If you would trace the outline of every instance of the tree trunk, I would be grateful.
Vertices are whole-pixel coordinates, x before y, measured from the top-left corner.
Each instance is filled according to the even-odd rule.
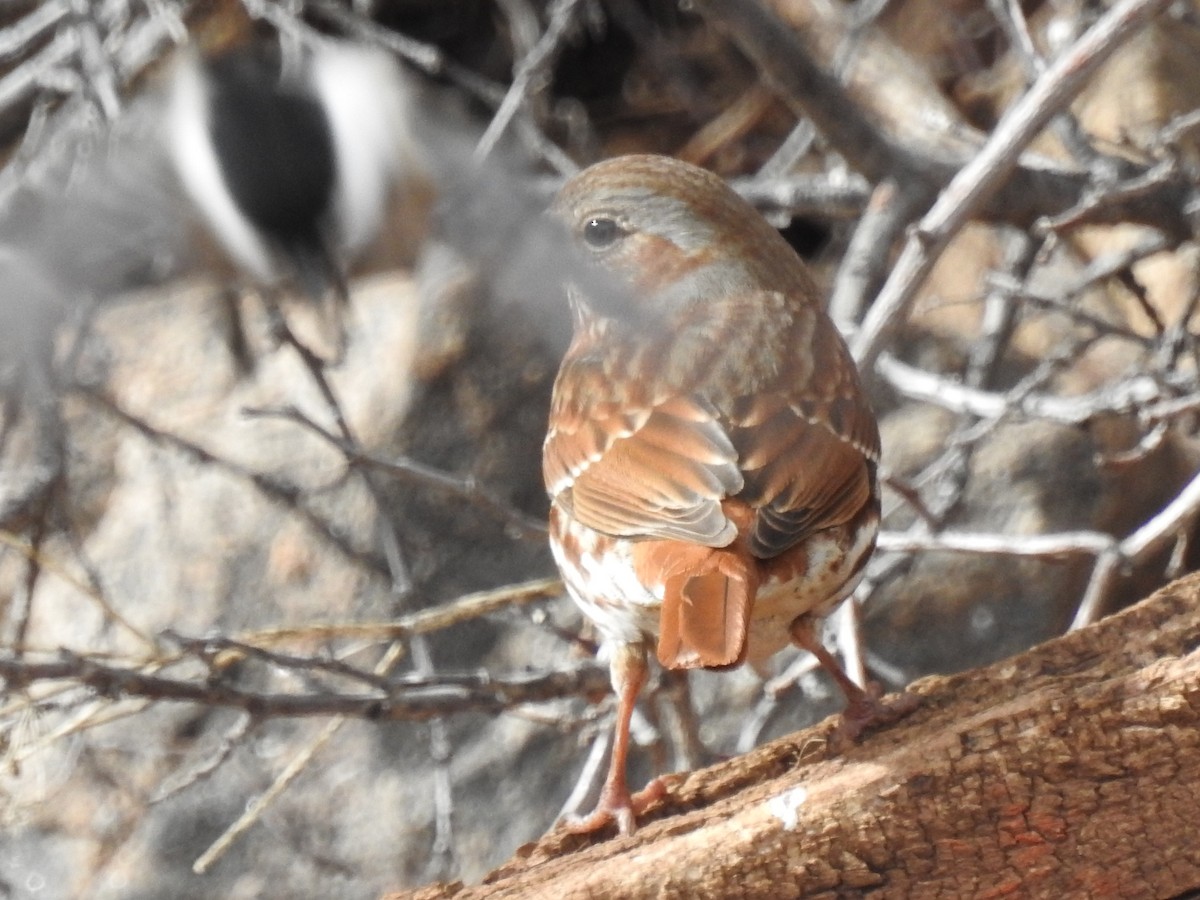
[[[883,897],[1172,897],[1200,884],[1200,651],[1200,574],[1179,580],[1133,608],[996,665],[950,677],[925,677],[910,688],[922,701],[918,711],[840,754],[830,750],[833,719],[711,768],[681,776],[668,798],[632,838],[584,839],[555,830],[488,877],[482,886],[438,885],[391,899],[554,898],[838,897],[871,894]]]

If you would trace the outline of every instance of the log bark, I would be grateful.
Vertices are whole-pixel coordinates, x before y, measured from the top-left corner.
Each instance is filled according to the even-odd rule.
[[[833,719],[713,767],[683,776],[631,838],[585,839],[556,830],[527,847],[478,886],[436,885],[389,900],[478,900],[482,898],[925,897],[1173,897],[1200,885],[1200,575],[1192,574],[1117,615],[992,666],[952,676],[927,677],[910,686],[922,705],[902,722],[870,734],[843,753],[833,746]]]

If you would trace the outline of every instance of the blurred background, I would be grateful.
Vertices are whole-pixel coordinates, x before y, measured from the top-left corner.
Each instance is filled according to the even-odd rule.
[[[593,633],[559,589],[545,540],[540,460],[550,389],[571,325],[561,288],[569,257],[538,215],[563,179],[590,162],[629,151],[673,154],[727,176],[809,261],[852,343],[911,227],[1029,86],[1110,8],[1089,0],[774,0],[763,5],[639,0],[10,0],[0,8],[0,897],[105,898],[311,896],[362,898],[436,879],[478,879],[584,799],[602,772],[613,710]],[[862,354],[884,441],[884,535],[857,601],[835,617],[829,640],[858,671],[888,687],[997,660],[1134,600],[1196,564],[1198,250],[1193,238],[1200,90],[1200,9],[1177,1],[1121,46],[1027,150],[1008,179],[947,246],[906,312]],[[784,651],[764,670],[653,679],[635,722],[635,781],[732,755],[840,710],[840,695],[801,653]],[[273,136],[265,171],[248,179],[262,209],[314,190],[311,243],[213,210],[260,130]],[[204,61],[233,52],[265,57],[283,91],[241,117]],[[333,83],[330,47],[366,52]],[[801,58],[819,75],[801,92],[786,77]]]

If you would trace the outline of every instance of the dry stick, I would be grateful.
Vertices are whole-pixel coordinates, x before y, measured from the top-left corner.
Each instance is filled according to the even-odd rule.
[[[65,0],[49,0],[36,6],[26,15],[0,30],[0,60],[9,60],[18,56],[35,47],[39,41],[59,25],[71,12]]]
[[[1010,46],[1016,51],[1016,55],[1028,78],[1035,78],[1045,70],[1045,63],[1034,43],[1023,11],[1018,0],[986,0],[994,18],[1004,32]]]
[[[146,698],[128,702],[124,707],[116,707],[105,699],[92,700],[86,707],[76,709],[70,718],[30,740],[20,741],[9,739],[7,748],[0,755],[0,763],[18,765],[35,756],[44,749],[65,738],[74,735],[137,715],[144,711],[153,701]],[[36,718],[37,714],[33,704],[28,703],[23,707],[4,713],[5,717],[30,715]],[[62,689],[62,694],[77,688],[69,687]],[[41,697],[38,703],[45,702],[46,698]]]
[[[564,801],[555,817],[556,822],[578,815],[590,796],[594,795],[595,787],[603,781],[609,758],[611,738],[613,732],[611,728],[603,728],[596,733],[582,767],[573,787]]]
[[[883,37],[870,37],[880,50],[863,72],[856,66],[847,87],[831,71],[831,47],[850,36],[844,15],[834,5],[814,0],[770,0],[771,12],[760,3],[740,0],[692,0],[699,11],[723,29],[757,68],[761,76],[796,110],[811,118],[828,142],[856,170],[875,183],[889,178],[929,202],[983,146],[984,136],[962,121],[956,109],[920,79],[905,88],[910,106],[924,104],[922,120],[898,120],[896,100],[884,86],[905,78],[905,67],[915,65]],[[1048,210],[1057,211],[1074,205],[1091,182],[1089,173],[1034,156],[1026,157],[999,190],[976,211],[982,218],[1027,227]],[[1183,179],[1132,205],[1108,208],[1106,221],[1127,220],[1180,231],[1189,230],[1184,201],[1192,194],[1192,186]],[[1132,174],[1142,170],[1137,164],[1113,163],[1118,171]],[[924,107],[936,104],[935,113]]]
[[[257,718],[352,717],[378,721],[427,721],[436,717],[468,712],[497,713],[521,705],[605,692],[609,688],[606,670],[593,664],[538,673],[519,673],[504,677],[478,673],[438,676],[434,679],[396,678],[392,690],[350,693],[328,692],[303,694],[253,691],[220,681],[179,678],[145,673],[142,669],[107,664],[85,656],[61,650],[55,659],[43,660],[0,654],[0,676],[11,690],[41,682],[62,681],[74,683],[111,698],[141,698],[244,710]]]
[[[383,516],[382,498],[364,462],[366,456],[355,439],[319,361],[291,332],[285,323],[280,323],[281,332],[300,356],[334,416],[340,437],[333,435],[296,411],[290,416],[340,447],[350,465],[358,469]],[[275,781],[209,849],[194,865],[199,872],[208,868],[248,829],[311,760],[319,748],[329,741],[344,722],[344,718],[329,724],[296,756]],[[452,850],[452,795],[449,774],[446,764],[450,753],[448,736],[441,716],[430,717],[431,754],[437,766],[435,781],[435,857],[441,862]],[[399,542],[389,523],[385,522],[385,537],[390,540],[386,556],[392,575],[393,588],[400,594],[406,593],[408,580],[399,556]],[[432,661],[422,635],[411,632],[407,635],[420,672],[431,678],[433,674]],[[376,671],[379,676],[389,675],[402,656],[403,645],[398,638],[391,646]]]
[[[665,731],[669,738],[673,752],[671,768],[676,771],[691,771],[704,765],[710,760],[712,755],[700,737],[701,724],[692,697],[691,683],[686,670],[667,670],[662,673],[662,687],[659,694],[664,700],[663,710],[665,722]]]
[[[302,341],[297,338],[282,315],[276,315],[274,325],[282,339],[295,351],[333,418],[343,443],[357,452],[361,451],[338,399],[325,373],[325,363]],[[379,538],[388,572],[391,578],[391,589],[401,597],[412,590],[412,583],[403,559],[399,538],[393,525],[385,514],[386,504],[382,492],[372,477],[368,468],[355,464],[349,454],[344,454],[352,471],[357,471],[377,510],[380,533]]]
[[[1080,322],[1090,325],[1099,333],[1105,333],[1137,342],[1149,347],[1153,341],[1120,324],[1108,321],[1065,303],[1104,281],[1115,279],[1126,285],[1132,267],[1139,262],[1178,245],[1178,241],[1162,233],[1149,233],[1124,249],[1095,255],[1072,279],[1061,281],[1055,285],[1053,294],[1039,294],[1009,276],[993,273],[989,276],[994,286],[1015,298],[1052,308]],[[1156,312],[1148,311],[1147,315],[1161,332]]]
[[[913,504],[920,517],[907,530],[917,534],[935,532],[944,526],[946,517],[961,503],[969,478],[969,466],[979,441],[1002,421],[1001,417],[982,420],[972,414],[959,412],[956,426],[946,442],[947,446],[922,472],[918,479],[932,487],[929,499],[914,497],[914,492],[897,491],[911,503],[919,498],[919,504]],[[1011,333],[1016,316],[1015,305],[995,288],[988,289],[980,336],[972,345],[967,358],[965,380],[970,387],[985,387]],[[1034,243],[1022,234],[1008,242],[1004,267],[1010,275],[1016,272],[1027,274],[1035,259]],[[1021,399],[1031,393],[1042,381],[1040,370],[1054,363],[1048,359],[1009,391],[1007,397]],[[874,578],[876,583],[889,577],[908,561],[898,558],[883,566],[877,566]],[[1045,369],[1047,378],[1051,370]]]
[[[996,419],[1019,412],[1031,417],[1069,425],[1084,424],[1103,414],[1132,414],[1164,398],[1164,391],[1158,380],[1148,375],[1137,375],[1109,384],[1090,393],[1067,397],[1032,393],[1019,397],[972,387],[955,380],[905,364],[887,353],[879,357],[876,367],[878,374],[897,391],[908,398],[920,400],[959,414],[967,414],[984,419]]]
[[[53,501],[53,495],[58,492],[52,488],[50,497],[38,504],[41,508],[28,528],[29,552],[26,556],[26,569],[19,595],[14,593],[9,614],[14,623],[10,640],[17,654],[23,652],[34,611],[34,597],[42,570],[38,562],[49,525],[50,505]]]
[[[758,124],[776,101],[775,94],[760,83],[755,83],[723,110],[692,134],[686,144],[675,153],[678,158],[696,165],[702,165],[719,152],[722,148],[739,139]]]
[[[349,462],[380,470],[404,481],[440,490],[465,500],[481,510],[503,521],[523,538],[540,541],[546,540],[547,527],[543,522],[521,513],[490,492],[482,488],[470,478],[460,478],[406,457],[385,459],[369,454],[356,444],[352,444],[325,428],[295,407],[288,406],[280,408],[248,408],[243,411],[252,416],[281,418],[301,425],[340,450]]]
[[[1174,147],[1189,132],[1200,126],[1200,108],[1176,116],[1158,133],[1157,142],[1163,148]]]
[[[157,644],[151,636],[124,617],[102,594],[70,573],[65,566],[41,549],[33,547],[9,532],[0,530],[0,543],[9,547],[24,555],[42,571],[54,575],[84,596],[96,603],[107,617],[125,629],[152,650],[157,649]]]
[[[275,643],[294,638],[325,639],[332,637],[382,638],[396,639],[438,631],[507,607],[559,596],[563,589],[562,581],[555,576],[464,595],[454,601],[412,614],[394,622],[364,623],[317,623],[295,627],[285,627],[257,631],[241,637],[243,642]]]
[[[95,18],[96,10],[92,4],[77,5],[74,28],[79,32],[80,48],[79,60],[81,70],[89,84],[94,103],[98,104],[106,120],[111,121],[121,112],[122,106],[115,68]]]
[[[987,277],[994,296],[998,295],[1006,301],[1015,304],[1019,302],[1044,310],[1059,314],[1076,324],[1087,326],[1098,335],[1104,335],[1132,343],[1144,350],[1152,349],[1155,342],[1150,338],[1136,332],[1133,328],[1104,318],[1100,315],[1086,311],[1072,302],[1076,299],[1066,290],[1056,286],[1054,290],[1043,293],[1036,292],[1028,286],[1028,282],[1023,283],[1006,275],[992,272]]]
[[[1145,460],[1164,443],[1170,430],[1170,424],[1163,419],[1152,424],[1151,428],[1138,441],[1134,446],[1122,451],[1106,451],[1101,458],[1101,464],[1105,467],[1111,469],[1127,467]]]
[[[871,196],[871,185],[858,174],[816,175],[797,173],[766,177],[755,176],[731,179],[730,186],[747,201],[766,213],[785,212],[790,217],[809,215],[832,219],[852,220],[860,216]]]
[[[97,97],[110,117],[118,109],[120,90],[162,56],[162,45],[187,34],[180,17],[186,15],[196,0],[173,0],[169,11],[162,0],[145,0],[150,14],[135,13],[127,27],[107,33],[101,40],[92,21],[87,2],[70,3],[59,0],[49,0],[36,6],[29,14],[0,31],[0,59],[7,61],[29,53],[0,78],[0,112],[16,110],[32,99],[20,145],[0,174],[0,197],[6,197],[23,184],[23,177],[36,157],[40,163],[53,139],[77,131],[95,132],[94,108]],[[62,102],[65,93],[72,102]]]
[[[965,409],[945,402],[944,392],[934,389],[932,393],[920,398],[956,413],[974,418],[976,424],[958,429],[949,439],[947,448],[923,470],[917,480],[922,484],[932,482],[938,486],[952,467],[965,477],[965,472],[955,464],[958,456],[1020,411],[1030,416],[1054,420],[1035,402],[1045,397],[1037,392],[1044,388],[1062,364],[1082,355],[1083,347],[1096,338],[1079,341],[1070,341],[1056,347],[1003,395],[989,395],[1000,400],[989,412],[969,407]],[[1065,412],[1072,414],[1066,424],[1078,425],[1089,421],[1103,410],[1112,407],[1115,400],[1107,394],[1123,385],[1109,386],[1099,397],[1096,403],[1085,403],[1082,407],[1066,405]],[[952,497],[937,496],[929,504],[937,523],[956,500]],[[955,387],[961,387],[964,395],[975,397],[988,396],[987,392],[950,382]],[[940,376],[909,369],[921,378],[931,378],[941,383]],[[913,396],[907,384],[898,390],[903,394]],[[894,361],[887,357],[880,362],[890,366]],[[1059,402],[1064,398],[1048,397],[1049,402]],[[1069,398],[1076,402],[1093,398]],[[913,529],[922,530],[925,526],[918,524]],[[961,485],[951,485],[957,491]]]
[[[161,781],[148,799],[150,805],[159,804],[183,792],[194,785],[207,779],[219,770],[248,735],[256,723],[253,717],[243,713],[223,734],[217,747],[203,759],[185,771],[176,770]]]
[[[993,281],[986,285],[983,303],[984,308],[978,336],[969,349],[965,381],[973,387],[987,387],[992,383],[1003,356],[1010,343],[1018,318],[1018,312],[1012,291],[1005,290]],[[1038,245],[1026,232],[1006,228],[1004,256],[1004,277],[1018,284],[1027,284],[1036,258]]]
[[[177,644],[185,651],[203,660],[210,668],[224,669],[232,659],[251,658],[280,669],[313,676],[320,674],[343,679],[361,687],[384,691],[389,689],[390,683],[386,677],[362,670],[340,659],[323,656],[298,656],[272,651],[256,645],[226,637],[190,638],[169,630],[163,633],[163,637]]]
[[[794,167],[811,149],[817,133],[811,121],[805,118],[800,120],[772,155],[758,170],[753,177],[754,182],[769,182],[788,175]]]
[[[241,835],[245,833],[308,765],[316,755],[340,729],[348,721],[343,716],[331,720],[293,757],[268,788],[254,799],[237,819],[193,862],[192,869],[197,874],[205,874],[227,851]],[[375,674],[385,676],[404,654],[401,642],[393,642],[375,669]]]
[[[435,717],[429,721],[430,759],[434,766],[433,777],[434,835],[425,873],[426,880],[437,880],[446,876],[453,864],[454,841],[453,822],[453,788],[449,768],[452,749],[445,722],[442,717]],[[435,671],[427,639],[423,636],[416,636],[409,642],[415,671],[426,677],[432,677]],[[392,649],[402,646],[400,642],[392,643]]]
[[[540,40],[527,56],[522,60],[505,97],[475,149],[474,156],[476,162],[480,162],[490,155],[510,122],[532,89],[536,78],[545,77],[562,49],[562,40],[583,0],[557,0],[550,13],[550,19]]]
[[[758,68],[761,78],[797,110],[808,116],[819,131],[855,169],[875,181],[894,176],[908,182],[934,183],[946,174],[944,161],[934,157],[924,148],[908,148],[892,138],[873,112],[853,102],[838,76],[829,72],[829,60],[818,61],[797,34],[775,14],[758,2],[748,3],[743,0],[694,0],[693,4],[706,18],[728,31],[730,37]]]
[[[385,514],[383,496],[367,468],[355,463],[351,455],[361,451],[333,389],[325,375],[323,363],[291,330],[281,316],[276,325],[282,336],[297,353],[333,417],[342,441],[348,449],[345,454],[351,468],[357,470],[376,506],[382,527],[381,540],[391,578],[392,591],[398,596],[406,595],[411,588],[411,582],[402,559],[398,535]],[[193,871],[202,875],[251,827],[309,764],[318,752],[345,725],[346,717],[340,716],[325,725],[291,760],[268,788],[251,802],[244,811],[193,864]],[[381,677],[388,676],[404,655],[404,643],[395,639],[375,668],[375,674]],[[436,736],[445,729],[438,716],[432,716],[430,722]]]
[[[929,533],[884,531],[880,533],[877,543],[879,551],[885,553],[905,553],[943,551],[988,555],[1025,556],[1056,560],[1079,554],[1098,556],[1118,549],[1118,542],[1110,535],[1092,529],[1051,534],[1019,535],[996,533],[942,531],[936,534]]]
[[[546,578],[493,590],[468,594],[451,603],[415,614],[396,623],[350,626],[355,634],[398,638],[419,636],[473,619],[498,609],[559,595],[563,585],[558,578]],[[438,818],[444,820],[450,815],[450,784],[443,766],[436,785]],[[299,629],[279,629],[272,632],[260,632],[255,635],[256,640],[275,640],[299,634],[308,635],[312,633],[311,627]],[[434,758],[445,755],[447,744],[444,733],[434,733]],[[447,821],[437,823],[438,843],[445,847],[449,839],[450,829]],[[315,739],[314,744],[326,742],[335,732],[339,722],[332,722]],[[327,626],[333,633],[344,635],[348,632],[343,626]]]
[[[367,551],[356,546],[353,537],[339,530],[336,525],[305,504],[304,492],[300,486],[277,480],[271,476],[234,461],[224,458],[184,437],[157,427],[120,406],[114,399],[97,390],[76,385],[71,392],[96,405],[97,409],[108,414],[132,428],[153,445],[172,449],[200,467],[211,465],[227,473],[243,479],[259,492],[264,499],[297,515],[350,563],[366,567],[377,574],[382,568],[377,560]]]
[[[158,62],[165,56],[167,45],[181,45],[188,40],[188,30],[184,19],[193,12],[198,0],[143,0],[143,4],[149,12],[149,16],[139,16],[131,22],[124,32],[112,53],[117,75],[122,85],[127,85],[148,66]]]
[[[1088,348],[1099,339],[1095,335],[1062,342],[1046,353],[1033,369],[1018,380],[1004,395],[1004,404],[1000,412],[994,416],[974,416],[975,422],[970,425],[960,424],[947,440],[947,447],[918,477],[917,481],[922,484],[941,481],[952,470],[957,471],[960,478],[966,478],[967,472],[957,464],[959,455],[971,452],[971,448],[990,433],[994,432],[1017,411],[1029,412],[1025,405],[1027,401],[1040,396],[1037,392],[1045,387],[1063,367],[1086,353]],[[945,496],[930,504],[937,517],[942,516],[956,504],[961,485],[954,485],[955,496]],[[1082,421],[1088,421],[1092,414],[1085,414]]]
[[[331,624],[269,630],[242,635],[238,643],[257,642],[261,644],[277,643],[290,639],[314,639],[325,640],[336,637],[399,638],[442,630],[500,609],[560,595],[563,588],[558,578],[547,578],[465,595],[445,605],[414,614],[392,623]],[[96,701],[94,707],[48,733],[35,745],[23,745],[15,757],[18,762],[28,757],[42,746],[70,733],[137,713],[148,703],[157,698],[143,697],[138,708],[112,713],[108,701]],[[0,718],[10,717],[32,704],[27,699],[0,707]],[[146,664],[158,669],[180,662],[180,656],[159,657]],[[77,689],[77,684],[57,689],[58,696]],[[36,702],[45,703],[55,695],[42,694]],[[364,678],[379,678],[363,672]]]
[[[851,346],[861,367],[869,370],[901,324],[920,288],[946,245],[1017,165],[1020,153],[1054,115],[1062,109],[1081,91],[1093,73],[1131,36],[1167,5],[1167,0],[1124,0],[1111,8],[1102,18],[1053,63],[1003,117],[979,153],[960,170],[910,236],[890,276]]]
[[[1100,531],[1082,531],[1026,536],[991,533],[967,533],[943,532],[937,535],[889,532],[881,532],[878,541],[879,551],[906,553],[935,550],[978,554],[1027,556],[1056,559],[1082,554],[1094,556],[1095,563],[1088,587],[1070,629],[1075,630],[1093,622],[1098,618],[1117,575],[1122,567],[1144,562],[1200,515],[1200,475],[1196,475],[1162,510],[1122,541]]]
[[[913,192],[904,190],[892,179],[885,179],[877,184],[854,231],[836,274],[828,308],[831,317],[845,333],[860,319],[861,306],[883,279],[890,265],[891,247],[917,212],[916,204],[924,199]]]
[[[193,0],[185,0],[181,3],[176,3],[171,0],[142,0],[151,15],[151,22],[174,44],[184,44],[188,39],[188,29],[183,17],[190,10]],[[126,48],[131,41],[123,42],[121,50]]]
[[[1148,376],[1138,376],[1107,385],[1087,396],[1061,397],[1033,394],[1037,383],[1028,382],[1026,390],[1013,389],[1004,394],[993,394],[909,367],[883,355],[876,368],[903,394],[961,413],[982,416],[982,425],[992,424],[1015,412],[1077,426],[1106,413],[1136,414],[1141,421],[1154,422],[1156,412],[1177,413],[1191,406],[1189,402],[1163,401],[1172,405],[1161,410],[1158,403],[1147,406],[1148,401],[1181,386],[1192,393],[1191,402],[1198,396],[1194,378],[1185,376],[1160,383]],[[1102,609],[1122,564],[1146,561],[1154,551],[1194,517],[1199,502],[1184,490],[1173,504],[1123,542],[1099,532],[1081,532],[1020,538],[998,534],[882,534],[880,548],[909,553],[920,550],[937,550],[1056,557],[1085,552],[1094,558],[1092,577],[1075,618],[1075,628],[1092,621]],[[1164,430],[1161,421],[1156,430]]]
[[[1121,567],[1144,561],[1155,552],[1170,538],[1181,531],[1200,514],[1200,475],[1196,475],[1164,509],[1113,548],[1102,554],[1098,558],[1082,602],[1071,625],[1071,630],[1082,628],[1099,618],[1110,590]]]
[[[518,602],[528,601],[559,593],[563,586],[555,577],[511,587],[466,595],[449,605],[410,616],[403,622],[382,626],[384,633],[396,638],[418,636]],[[200,874],[209,869],[260,816],[340,729],[347,719],[342,718],[328,722],[286,767],[271,785],[193,864],[193,870]],[[449,773],[444,765],[438,767],[434,790],[436,794],[436,851],[433,858],[444,859],[452,847],[450,824],[451,802]],[[374,670],[374,677],[384,679],[401,658],[402,643],[396,639]],[[443,728],[432,733],[434,762],[444,762],[449,753],[449,741]],[[420,644],[413,643],[414,655],[419,655]],[[424,670],[432,670],[426,655]],[[440,720],[433,717],[431,724]]]
[[[6,73],[0,80],[0,113],[7,112],[41,88],[49,79],[49,73],[69,63],[79,49],[79,36],[71,29],[62,29],[56,32],[54,39],[37,53]]]
[[[1099,191],[1093,191],[1082,197],[1077,204],[1057,215],[1045,217],[1035,224],[1035,231],[1045,233],[1064,230],[1094,221],[1105,221],[1099,213],[1108,208],[1126,206],[1132,201],[1151,196],[1167,185],[1177,183],[1181,168],[1177,159],[1170,155],[1168,158],[1118,184]],[[1173,234],[1178,233],[1173,229],[1167,229]]]
[[[1162,400],[1158,402],[1148,404],[1139,409],[1139,416],[1146,421],[1158,424],[1177,417],[1197,411],[1200,407],[1200,394],[1194,393],[1187,396]]]
[[[830,47],[851,36],[844,15],[815,0],[773,0],[774,14],[759,4],[735,0],[693,0],[700,12],[728,32],[731,38],[790,105],[812,119],[830,144],[857,170],[876,183],[890,179],[900,186],[913,213],[924,209],[976,154],[985,137],[964,124],[948,104],[937,115],[946,121],[942,129],[900,127],[894,120],[895,105],[877,85],[897,80],[904,55],[879,37],[871,39],[883,50],[874,66],[874,78],[859,71],[846,87],[830,71]],[[1073,207],[1093,182],[1093,175],[1076,167],[1067,168],[1032,155],[1022,159],[1012,173],[973,211],[978,217],[1027,228],[1047,211],[1056,212]],[[1135,221],[1178,233],[1191,233],[1186,210],[1193,187],[1182,178],[1128,203],[1097,207],[1094,214],[1106,221]],[[883,278],[844,280],[845,289],[865,290],[865,297],[843,297],[841,306],[858,310],[872,296]],[[1103,159],[1094,164],[1128,177],[1144,170],[1133,163]],[[910,89],[923,98],[923,88],[910,84]],[[783,22],[796,23],[794,30]]]
[[[1046,70],[1046,61],[1035,46],[1019,0],[986,0],[994,18],[998,22],[1024,71],[1027,81],[1032,81]],[[1079,164],[1100,169],[1113,168],[1112,161],[1101,156],[1090,143],[1088,136],[1069,108],[1053,118],[1052,126],[1064,146]]]

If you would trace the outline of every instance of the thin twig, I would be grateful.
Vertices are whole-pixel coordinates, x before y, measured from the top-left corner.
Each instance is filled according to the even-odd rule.
[[[106,597],[92,586],[83,582],[68,571],[67,567],[40,547],[32,546],[22,538],[4,531],[0,531],[0,543],[24,555],[41,570],[53,575],[99,606],[107,618],[119,625],[135,637],[149,649],[157,650],[157,642],[146,632],[130,621],[108,601]]]
[[[181,436],[157,427],[124,409],[116,400],[97,390],[76,385],[72,392],[92,403],[99,409],[132,429],[153,444],[171,449],[199,466],[214,466],[244,480],[258,491],[265,499],[296,514],[350,561],[378,574],[386,573],[386,563],[372,556],[368,550],[357,547],[351,537],[307,505],[305,493],[298,485],[290,484],[227,459]]]
[[[1053,115],[1065,107],[1084,87],[1093,73],[1133,34],[1137,32],[1167,5],[1167,0],[1122,0],[1106,12],[1080,39],[1051,64],[1026,93],[1007,111],[980,152],[961,169],[917,226],[893,268],[892,273],[851,345],[856,359],[862,367],[870,369],[906,315],[918,291],[948,242],[1018,163],[1019,155]]]
[[[546,525],[540,520],[524,515],[496,496],[480,487],[473,479],[456,477],[443,471],[404,457],[384,459],[369,453],[332,433],[295,407],[289,406],[280,408],[249,408],[243,411],[252,416],[281,418],[301,425],[337,448],[344,454],[349,462],[373,468],[415,485],[430,487],[460,498],[502,521],[522,538],[542,542],[546,536]]]
[[[557,578],[544,578],[509,586],[468,594],[455,600],[405,617],[395,622],[357,623],[313,623],[302,626],[281,627],[261,630],[242,636],[240,640],[261,644],[270,644],[292,639],[323,640],[334,637],[354,638],[397,639],[438,631],[507,607],[560,596],[563,590],[562,582]]]
[[[550,12],[547,27],[537,44],[521,62],[504,98],[475,149],[474,158],[477,163],[483,161],[492,153],[510,122],[532,91],[543,86],[549,70],[563,48],[563,39],[572,25],[583,0],[555,0]]]
[[[519,674],[505,677],[482,674],[397,679],[389,691],[349,693],[329,692],[303,694],[259,692],[208,679],[195,680],[150,674],[135,668],[104,663],[88,657],[63,651],[60,659],[50,661],[0,654],[0,674],[11,691],[44,682],[67,681],[87,687],[111,699],[139,698],[241,709],[258,718],[290,718],[339,716],[381,721],[425,721],[435,717],[469,712],[496,713],[521,705],[590,694],[607,689],[608,674],[596,665],[542,673]]]
[[[1019,413],[1030,418],[1041,419],[1072,425],[1084,424],[1102,415],[1115,414],[1134,414],[1147,405],[1165,398],[1163,389],[1156,379],[1145,375],[1138,375],[1110,383],[1092,393],[1073,396],[1046,394],[1028,394],[1022,397],[970,387],[947,377],[910,366],[889,355],[879,357],[877,371],[896,390],[906,397],[926,402],[954,412],[986,419],[997,419]]]

